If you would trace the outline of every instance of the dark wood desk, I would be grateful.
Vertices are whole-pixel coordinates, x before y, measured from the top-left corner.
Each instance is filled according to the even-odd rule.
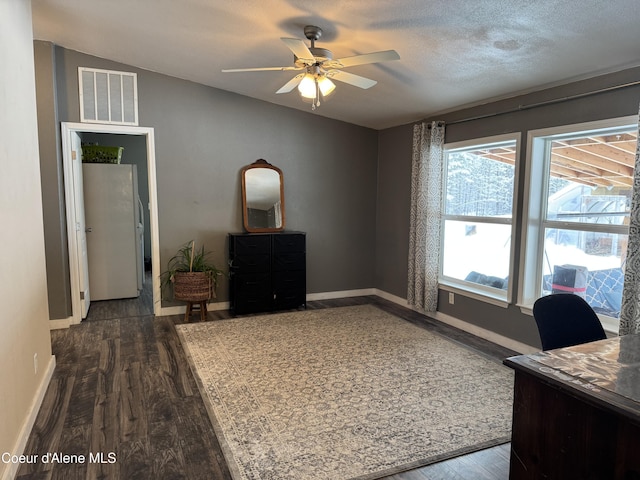
[[[503,363],[515,370],[513,422],[510,467],[510,479],[640,479],[640,335],[628,335],[577,346],[508,358]]]

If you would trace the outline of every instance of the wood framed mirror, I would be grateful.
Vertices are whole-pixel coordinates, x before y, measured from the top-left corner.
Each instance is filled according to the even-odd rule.
[[[243,222],[246,232],[273,232],[282,231],[285,225],[284,187],[282,171],[263,159],[258,159],[253,163],[242,168],[241,173]]]

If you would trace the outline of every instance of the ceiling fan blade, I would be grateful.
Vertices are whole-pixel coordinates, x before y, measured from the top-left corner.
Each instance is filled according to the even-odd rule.
[[[304,63],[313,64],[315,60],[314,56],[309,49],[302,40],[293,38],[280,38],[294,54],[297,58],[303,61]]]
[[[377,81],[373,80],[357,75],[352,74],[344,71],[336,70],[332,70],[326,73],[329,78],[345,83],[364,89],[367,89],[377,84]]]
[[[399,55],[395,50],[386,50],[388,51],[383,51],[347,57],[327,62],[323,64],[331,68],[341,68],[354,66],[388,61],[401,59]]]
[[[264,67],[248,68],[228,69],[224,69],[221,71],[227,73],[234,72],[242,72],[265,71],[281,71],[300,70],[302,67],[295,67],[289,66],[291,67]]]
[[[294,89],[300,82],[304,76],[304,74],[299,74],[294,77],[277,91],[276,93],[279,94],[284,93],[288,93]]]

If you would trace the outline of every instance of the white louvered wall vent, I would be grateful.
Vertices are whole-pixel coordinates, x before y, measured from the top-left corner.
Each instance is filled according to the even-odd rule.
[[[137,84],[137,75],[133,73],[79,67],[79,82],[80,116],[81,122],[133,125],[138,125]]]

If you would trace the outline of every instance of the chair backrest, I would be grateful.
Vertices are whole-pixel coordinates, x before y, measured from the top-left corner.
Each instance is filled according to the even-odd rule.
[[[606,335],[599,319],[594,311],[584,299],[574,294],[561,293],[548,295],[540,298],[534,303],[533,312],[540,336],[543,350],[547,350],[571,346],[598,340],[605,339]]]

